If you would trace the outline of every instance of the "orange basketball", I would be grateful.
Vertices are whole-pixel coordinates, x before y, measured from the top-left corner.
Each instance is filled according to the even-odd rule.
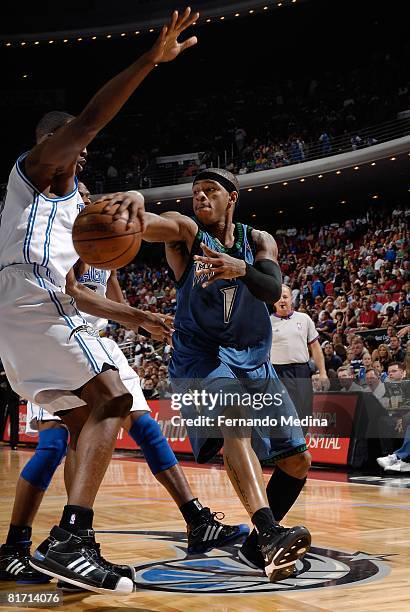
[[[112,217],[120,207],[119,203],[114,204],[104,213],[103,209],[107,206],[108,200],[101,199],[87,206],[76,218],[72,232],[74,246],[80,258],[86,263],[100,269],[109,270],[125,266],[133,260],[140,249],[142,239],[138,218],[131,228],[127,229],[128,212],[126,211],[122,217],[114,221]]]

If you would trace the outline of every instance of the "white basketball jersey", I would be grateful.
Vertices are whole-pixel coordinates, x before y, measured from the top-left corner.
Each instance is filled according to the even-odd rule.
[[[95,269],[97,268],[90,267],[88,271],[81,277],[76,280],[103,297],[106,297],[107,283],[111,273],[110,271]],[[91,315],[87,313],[81,313],[84,318],[97,330],[105,330],[108,324],[108,320]]]
[[[78,259],[72,240],[72,228],[76,217],[84,205],[78,191],[76,178],[74,191],[63,197],[51,199],[39,192],[26,176],[24,172],[24,160],[27,152],[18,159],[9,176],[6,196],[2,209],[0,207],[0,270],[14,264],[26,265],[36,275],[46,277],[57,286],[64,287],[67,273]]]

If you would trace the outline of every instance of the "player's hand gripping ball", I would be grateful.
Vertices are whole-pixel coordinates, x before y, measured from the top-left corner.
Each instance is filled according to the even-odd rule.
[[[88,264],[100,269],[110,270],[123,267],[132,261],[140,249],[144,227],[144,197],[138,192],[128,192],[106,196],[91,204],[81,211],[74,223],[72,234],[74,246],[80,258]]]

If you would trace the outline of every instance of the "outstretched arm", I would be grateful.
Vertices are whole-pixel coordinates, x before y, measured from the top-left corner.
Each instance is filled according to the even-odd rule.
[[[120,303],[101,296],[78,282],[73,269],[71,269],[66,278],[66,286],[65,290],[67,294],[74,298],[78,309],[97,317],[110,319],[137,331],[140,326],[157,338],[160,336],[166,340],[170,341],[173,329],[165,322],[166,317],[149,312],[136,309],[124,303]]]
[[[263,231],[253,230],[252,235],[256,249],[254,265],[250,265],[243,260],[210,249],[204,244],[200,244],[205,256],[195,256],[194,260],[207,264],[209,273],[213,275],[201,286],[206,287],[217,280],[239,278],[256,298],[268,303],[274,303],[280,298],[282,289],[282,276],[277,260],[278,252],[276,242],[271,235]],[[196,271],[197,275],[204,275],[204,269]]]
[[[77,158],[94,137],[119,111],[135,90],[157,64],[173,60],[184,50],[196,44],[196,37],[192,37],[180,44],[177,37],[198,18],[198,13],[192,14],[188,7],[182,16],[178,16],[178,12],[174,11],[170,24],[164,27],[153,47],[128,68],[108,82],[92,99],[81,114],[38,145],[30,152],[25,162],[25,172],[39,191],[43,191],[51,185],[57,176],[61,177],[62,189],[66,193],[56,193],[56,195],[64,195],[71,189]]]
[[[126,304],[126,301],[122,292],[117,276],[116,270],[112,270],[107,282],[107,290],[106,297],[111,300],[120,304]]]

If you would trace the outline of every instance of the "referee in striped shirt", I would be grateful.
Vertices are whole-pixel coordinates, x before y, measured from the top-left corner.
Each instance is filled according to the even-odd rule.
[[[299,418],[312,415],[313,392],[309,362],[309,349],[318,370],[322,390],[327,391],[330,385],[326,371],[323,353],[319,341],[319,335],[311,318],[306,314],[293,311],[292,304],[291,290],[287,285],[283,285],[281,298],[274,305],[274,312],[271,316],[272,334],[271,361],[279,377],[286,387],[298,413]],[[305,427],[304,433],[309,429]]]

